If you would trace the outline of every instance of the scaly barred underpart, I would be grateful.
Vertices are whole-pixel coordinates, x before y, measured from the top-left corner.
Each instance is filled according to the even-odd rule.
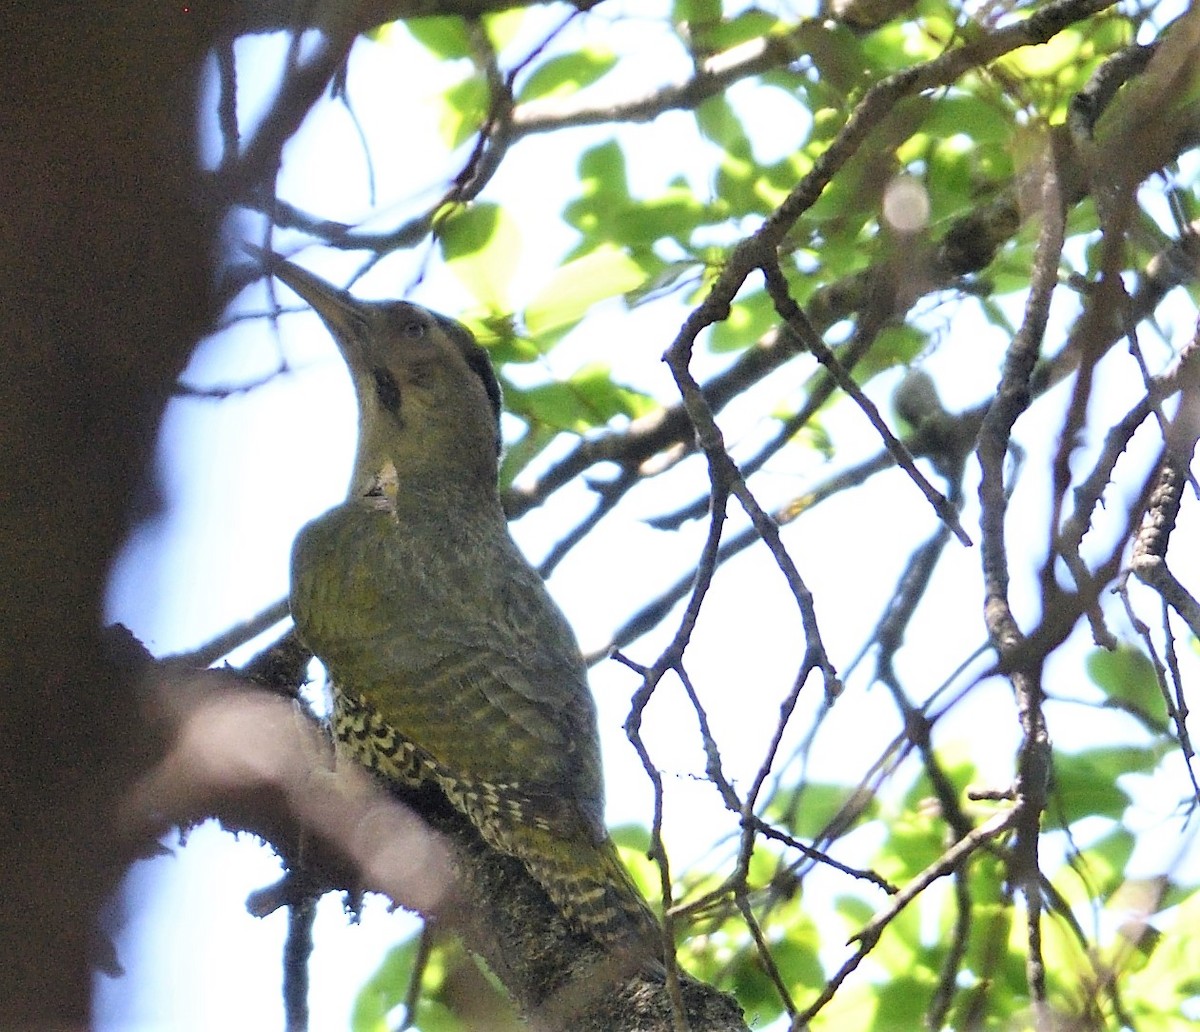
[[[659,935],[657,923],[631,881],[610,838],[597,843],[581,837],[566,841],[519,785],[471,779],[444,767],[430,753],[389,725],[361,695],[334,686],[333,731],[342,751],[388,783],[410,788],[435,784],[457,810],[466,816],[491,848],[521,860],[555,905],[573,926],[608,944],[636,939],[651,941]]]

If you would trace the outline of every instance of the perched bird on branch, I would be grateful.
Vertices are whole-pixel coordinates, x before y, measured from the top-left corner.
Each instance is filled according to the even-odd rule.
[[[409,302],[363,303],[290,262],[266,255],[271,272],[310,304],[330,331],[353,378],[360,418],[357,454],[347,500],[302,528],[293,548],[290,604],[298,635],[326,666],[332,688],[332,722],[339,749],[400,790],[435,786],[492,849],[519,859],[571,925],[604,943],[656,950],[662,931],[627,875],[603,822],[603,785],[595,712],[579,647],[566,620],[509,535],[497,488],[501,391],[487,355],[463,325]]]

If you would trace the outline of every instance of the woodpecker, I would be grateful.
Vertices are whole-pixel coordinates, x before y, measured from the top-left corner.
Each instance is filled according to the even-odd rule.
[[[359,411],[358,446],[347,499],[300,530],[292,552],[290,606],[298,636],[325,665],[331,687],[333,729],[338,749],[399,790],[435,787],[472,825],[490,848],[520,860],[571,926],[608,946],[623,943],[643,947],[660,941],[661,929],[624,868],[603,822],[603,781],[595,711],[579,646],[565,618],[512,540],[498,494],[501,390],[487,355],[464,325],[408,302],[362,302],[289,261],[266,255],[272,273],[314,309],[333,337],[353,380]]]

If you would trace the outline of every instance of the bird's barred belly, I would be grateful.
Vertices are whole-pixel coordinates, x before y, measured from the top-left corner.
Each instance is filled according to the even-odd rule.
[[[339,751],[370,769],[387,784],[406,787],[437,786],[455,808],[467,818],[491,848],[521,860],[570,923],[604,941],[626,941],[630,935],[646,935],[646,941],[658,942],[658,925],[623,869],[610,840],[599,850],[589,843],[561,855],[546,848],[543,836],[555,831],[527,793],[514,783],[497,783],[451,770],[426,749],[397,731],[362,696],[335,687],[332,723]]]
[[[417,746],[383,721],[373,709],[360,697],[335,688],[332,721],[334,735],[344,752],[387,780],[398,782],[407,787],[416,787],[435,779],[433,773],[434,763]]]
[[[526,795],[515,784],[488,782],[448,769],[426,750],[385,721],[360,695],[335,688],[332,723],[334,735],[342,751],[388,782],[412,788],[433,784],[440,788],[455,808],[469,818],[490,845],[504,852],[512,852],[508,842],[512,827],[529,824],[549,831],[548,821],[528,805]]]

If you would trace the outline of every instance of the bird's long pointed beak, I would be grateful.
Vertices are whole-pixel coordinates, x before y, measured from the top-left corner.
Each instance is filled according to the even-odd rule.
[[[364,319],[362,304],[349,293],[330,284],[303,268],[273,253],[254,248],[252,252],[262,259],[267,270],[307,302],[323,321],[342,350],[358,338]]]

